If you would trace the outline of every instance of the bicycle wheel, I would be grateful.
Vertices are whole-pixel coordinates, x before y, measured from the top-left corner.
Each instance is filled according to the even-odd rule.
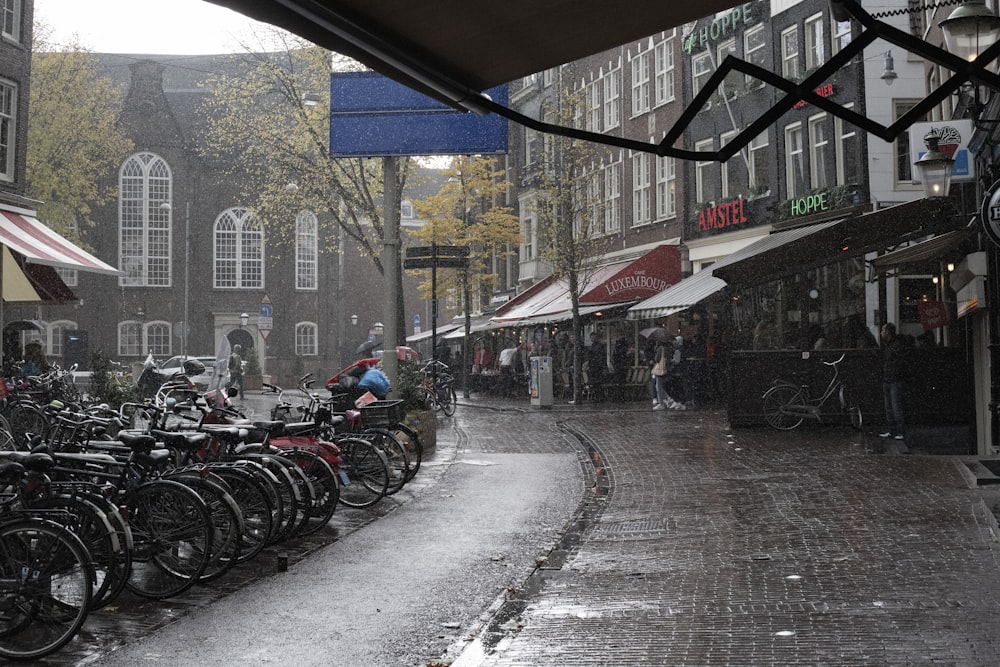
[[[87,549],[93,563],[94,587],[92,594],[92,608],[96,609],[111,593],[113,588],[117,589],[121,580],[115,573],[124,568],[125,561],[130,559],[125,545],[121,544],[114,528],[104,511],[88,499],[76,496],[54,493],[48,497],[36,499],[30,502],[30,510],[42,512],[42,516],[67,527],[82,541]]]
[[[16,440],[11,426],[7,419],[2,415],[0,415],[0,451],[18,451],[18,444]]]
[[[238,504],[232,496],[227,483],[217,476],[207,471],[182,470],[166,471],[162,478],[177,481],[194,490],[205,502],[211,512],[214,530],[209,562],[204,572],[199,578],[200,582],[211,581],[221,576],[234,566],[241,551],[244,531],[244,518]]]
[[[237,559],[240,563],[248,561],[258,554],[266,546],[273,528],[273,510],[269,495],[263,484],[247,471],[227,464],[210,464],[212,472],[226,481],[232,496],[239,506],[244,518],[244,533]]]
[[[409,456],[405,447],[386,429],[369,429],[364,432],[361,437],[369,440],[384,454],[389,466],[389,483],[385,495],[392,495],[399,491],[409,478]]]
[[[39,436],[44,440],[48,437],[49,429],[49,420],[41,408],[34,403],[23,401],[16,401],[7,405],[4,414],[10,427],[15,447],[21,450],[26,450],[30,448],[24,437],[28,434]]]
[[[844,386],[841,386],[839,392],[839,400],[841,405],[848,417],[852,427],[857,430],[862,430],[863,418],[861,411],[860,406],[850,401],[849,395]]]
[[[403,423],[397,423],[394,428],[394,433],[398,440],[406,447],[410,457],[409,479],[413,478],[419,470],[422,462],[423,452],[423,447],[419,435],[416,430]]]
[[[90,605],[93,587],[92,566],[87,550],[79,538],[63,526],[39,519],[22,519],[0,526],[0,657],[21,660],[35,660],[54,653],[74,637],[84,622]]]
[[[419,389],[419,394],[422,401],[427,407],[428,409],[432,409],[436,411],[440,411],[442,406],[438,400],[436,392],[435,392],[423,387]]]
[[[155,480],[142,484],[126,493],[124,503],[128,509],[128,517],[134,543],[132,570],[127,587],[141,597],[162,599],[178,595],[193,586],[204,572],[209,562],[214,531],[212,516],[205,502],[191,489],[177,482],[168,480]]]
[[[308,477],[313,489],[314,497],[313,501],[305,510],[305,521],[299,528],[297,532],[299,536],[313,534],[327,524],[334,514],[340,495],[337,477],[330,465],[317,453],[304,448],[282,449],[284,456],[293,461]]]
[[[360,508],[371,507],[385,496],[389,485],[390,466],[383,453],[370,442],[362,438],[349,437],[336,440],[336,444],[340,448],[342,460],[338,473],[341,481],[340,502],[348,507]]]
[[[447,416],[453,416],[455,412],[457,404],[457,396],[453,387],[449,386],[439,389],[438,394],[438,401],[441,407],[441,411]]]
[[[791,430],[799,426],[803,420],[803,416],[789,414],[783,410],[786,406],[798,403],[801,399],[801,389],[788,385],[778,385],[765,392],[762,400],[764,417],[767,424],[772,427],[779,430]]]

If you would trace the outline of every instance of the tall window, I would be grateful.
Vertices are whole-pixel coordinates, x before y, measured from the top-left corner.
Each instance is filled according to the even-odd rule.
[[[728,73],[723,81],[721,91],[728,99],[732,99],[739,93],[739,83],[742,78],[741,74],[734,70]],[[729,39],[718,45],[716,52],[716,68],[720,68],[725,58],[730,55],[737,56],[735,39]]]
[[[219,288],[262,288],[264,284],[263,259],[263,233],[259,224],[254,220],[247,209],[238,207],[225,210],[216,221],[214,239],[215,246],[214,287]]]
[[[737,195],[741,190],[741,181],[740,174],[744,166],[740,153],[736,153],[735,155],[725,162],[721,163],[721,195],[724,200]],[[723,133],[720,137],[720,147],[724,146],[730,142],[737,136],[738,132],[736,130]]]
[[[806,179],[803,140],[803,134],[801,123],[796,123],[785,128],[786,179],[787,187],[787,198],[791,199],[804,193],[808,188],[808,183]]]
[[[809,118],[810,162],[810,180],[812,189],[823,188],[828,185],[828,173],[827,169],[829,158],[830,144],[829,146],[826,114],[820,114]]]
[[[13,181],[14,177],[16,157],[17,115],[17,86],[12,82],[5,80],[0,80],[0,181]]]
[[[49,324],[48,331],[49,343],[47,347],[48,354],[53,356],[60,357],[64,355],[63,343],[64,332],[77,329],[77,323],[69,320],[60,320]]]
[[[125,321],[118,324],[118,356],[139,356],[143,354],[142,328],[142,323],[137,321]]]
[[[633,227],[651,222],[651,200],[652,188],[650,172],[649,154],[643,152],[635,154],[632,161],[633,189]]]
[[[823,14],[817,14],[807,19],[804,24],[805,32],[805,67],[808,72],[817,68],[825,62],[825,50],[826,44],[824,34]]]
[[[602,78],[603,84],[603,120],[604,124],[603,131],[607,131],[616,127],[620,124],[621,114],[621,85],[622,69],[620,65],[612,69]]]
[[[301,322],[296,324],[295,329],[295,354],[298,356],[316,356],[318,353],[318,347],[317,324],[310,322]]]
[[[296,218],[296,288],[303,290],[314,290],[318,288],[318,266],[317,217],[312,211],[301,211]]]
[[[78,272],[76,269],[72,269],[61,267],[53,267],[59,276],[68,287],[74,287],[78,286]],[[74,234],[78,232],[78,227],[77,220],[74,218],[71,223],[70,228]]]
[[[913,173],[910,158],[910,149],[908,132],[902,132],[894,142],[895,152],[895,171],[896,187],[905,186],[912,186]],[[893,100],[894,112],[893,122],[913,108],[916,102],[908,100]]]
[[[604,189],[605,199],[605,233],[612,233],[621,230],[621,189],[622,165],[621,161],[611,163],[605,167],[605,185]]]
[[[838,21],[834,23],[833,32],[833,54],[839,53],[842,50],[851,42],[852,35],[851,30],[851,23],[849,19],[845,21]]]
[[[587,85],[585,93],[587,113],[586,111],[586,130],[594,132],[601,132],[602,128],[601,85],[600,79]]]
[[[169,356],[171,352],[171,325],[167,322],[158,321],[146,323],[133,320],[119,322],[118,329],[118,356],[131,356],[135,357],[144,356],[151,352],[155,356]]]
[[[770,182],[769,175],[770,171],[769,166],[768,135],[766,130],[748,143],[748,154],[750,181],[750,189],[752,194],[762,194],[769,191]]]
[[[539,131],[524,127],[525,163],[526,166],[533,165],[539,161],[542,157],[542,143]]]
[[[837,116],[834,121],[836,141],[836,161],[837,183],[843,185],[851,183],[853,179],[857,179],[860,173],[860,148],[857,141],[857,133],[854,125],[845,122]],[[843,104],[845,109],[853,109],[854,103]]]
[[[520,208],[520,212],[522,233],[521,262],[527,262],[532,261],[536,259],[537,245],[537,199],[533,196],[523,198]]]
[[[631,66],[632,80],[632,115],[635,116],[649,111],[651,107],[650,82],[650,60],[652,52],[647,46],[644,50],[639,52],[632,60]]]
[[[172,177],[169,165],[160,157],[150,152],[142,152],[129,157],[121,167],[119,179],[119,243],[120,267],[124,274],[120,279],[120,285],[139,287],[168,287],[172,285],[171,262],[171,233],[172,219],[170,205],[172,198]]]
[[[654,105],[660,105],[673,100],[675,96],[674,49],[674,38],[670,37],[664,41],[657,44],[654,48]]]
[[[588,228],[595,230],[602,221],[602,213],[604,204],[602,196],[601,179],[601,172],[596,169],[586,176],[587,186],[586,194],[587,202],[587,209],[589,218],[588,223]]]
[[[22,0],[3,0],[2,36],[14,42],[21,42],[20,34],[21,10]]]
[[[791,81],[798,81],[800,74],[800,68],[797,26],[793,26],[781,32],[780,39],[782,63],[782,76]]]
[[[707,52],[692,57],[691,61],[692,81],[692,88],[694,95],[697,95],[705,85],[712,73],[711,55]],[[700,108],[705,109],[710,107],[711,103],[707,102]]]
[[[656,180],[656,215],[657,219],[676,217],[676,163],[674,158],[669,156],[658,156],[656,162],[657,175]]]
[[[714,185],[712,177],[712,172],[714,163],[710,161],[696,161],[695,166],[695,180],[696,200],[699,205],[708,203],[710,201],[714,200]],[[701,140],[695,144],[695,148],[696,152],[708,152],[714,149],[714,139]]]
[[[766,67],[766,60],[767,54],[764,25],[762,24],[753,27],[745,31],[743,36],[744,44],[744,60],[749,63],[762,67]],[[749,75],[745,75],[745,84],[748,86],[754,85],[763,86],[763,82]]]

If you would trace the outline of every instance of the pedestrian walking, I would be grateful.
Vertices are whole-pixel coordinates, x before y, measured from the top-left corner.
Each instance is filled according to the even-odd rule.
[[[227,387],[233,387],[238,385],[240,399],[244,399],[243,362],[241,354],[242,346],[238,344],[233,346],[232,352],[229,357],[228,365],[228,369],[230,377]]]
[[[661,339],[657,341],[654,354],[654,361],[651,372],[655,389],[653,410],[663,410],[668,409],[685,410],[684,404],[670,397],[667,391],[667,382],[672,364],[674,354],[672,345],[668,346],[667,341]]]
[[[887,322],[882,326],[880,334],[882,341],[883,396],[887,426],[887,430],[880,434],[881,438],[892,438],[902,441],[905,437],[905,424],[903,407],[904,395],[904,378],[907,361],[907,347],[903,340],[897,333],[895,325]]]

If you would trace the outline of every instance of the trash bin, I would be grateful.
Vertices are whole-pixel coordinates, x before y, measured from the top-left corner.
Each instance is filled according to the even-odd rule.
[[[529,393],[531,405],[543,408],[551,408],[553,402],[552,381],[552,358],[548,356],[530,358]]]

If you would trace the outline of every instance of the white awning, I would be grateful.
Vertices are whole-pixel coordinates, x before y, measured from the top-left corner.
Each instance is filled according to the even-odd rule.
[[[33,217],[9,210],[0,210],[0,243],[23,256],[27,262],[57,267],[118,276],[121,272],[90,254],[55,232]]]

